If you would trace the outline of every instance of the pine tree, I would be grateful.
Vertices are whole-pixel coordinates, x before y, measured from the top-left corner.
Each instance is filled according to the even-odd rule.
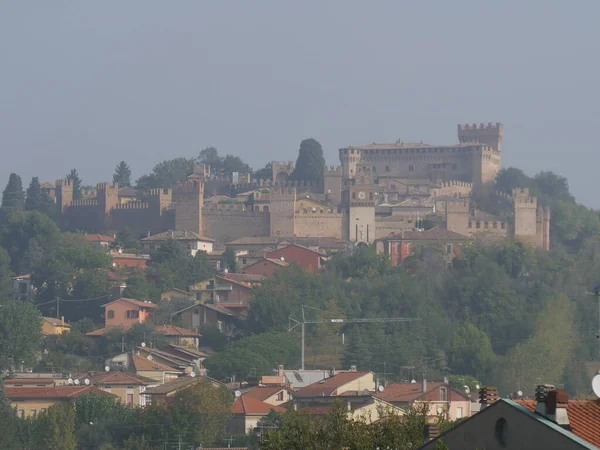
[[[73,189],[73,199],[78,200],[82,199],[83,195],[82,188],[82,181],[76,169],[72,169],[66,176],[67,181],[71,182]]]
[[[113,182],[118,183],[120,187],[131,187],[131,171],[129,167],[125,161],[121,161],[116,167],[113,176]]]
[[[11,173],[9,179],[7,186],[3,192],[2,201],[2,208],[24,209],[25,198],[22,183],[21,177],[15,173]]]
[[[293,180],[302,181],[314,181],[322,184],[324,176],[325,162],[321,145],[317,140],[310,138],[302,141],[300,146],[299,153],[296,163],[294,172],[292,173],[290,178]]]
[[[39,177],[33,177],[28,188],[25,203],[25,210],[30,211],[40,211],[43,206],[43,195],[39,181]]]

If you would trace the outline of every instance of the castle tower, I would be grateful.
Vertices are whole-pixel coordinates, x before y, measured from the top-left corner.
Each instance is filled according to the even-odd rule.
[[[55,185],[56,187],[56,201],[59,217],[64,211],[67,206],[70,205],[73,200],[73,187],[70,181],[65,179],[61,179],[56,181]]]
[[[342,189],[342,166],[331,166],[325,168],[324,177],[324,192],[333,206],[338,206],[342,201],[341,197]]]
[[[169,189],[165,189],[159,188],[157,189],[152,189],[149,191],[148,200],[149,207],[154,211],[154,214],[161,215],[168,209],[172,201],[172,191]]]
[[[468,199],[463,199],[459,200],[446,202],[446,226],[447,230],[452,231],[465,236],[469,235],[469,230],[468,230],[470,214],[470,203]]]
[[[106,230],[107,220],[112,210],[116,208],[119,203],[119,184],[114,182],[112,186],[107,183],[99,183],[96,188],[97,192],[98,212],[97,210],[98,218],[97,224],[101,230]]]
[[[360,150],[352,148],[341,148],[339,152],[340,161],[342,166],[342,175],[344,180],[350,179],[355,177],[357,170],[357,166],[361,161],[361,154]]]
[[[541,248],[547,251],[551,250],[550,249],[550,211],[549,207],[542,208],[541,206],[538,206],[536,213],[536,235],[537,247]]]
[[[374,241],[376,236],[375,213],[375,205],[376,203],[374,186],[372,178],[371,165],[361,165],[356,168],[355,178],[347,181],[347,187],[343,194],[343,201],[348,211],[348,239],[352,242],[369,244]]]
[[[513,189],[514,232],[514,237],[535,246],[538,245],[537,234],[538,225],[537,212],[537,199],[530,196],[529,189],[525,188]]]
[[[502,153],[503,126],[500,122],[495,124],[489,123],[485,124],[481,123],[478,127],[477,124],[458,124],[458,138],[460,143],[480,143],[491,147],[496,151]]]
[[[287,161],[283,162],[275,161],[271,161],[272,169],[272,182],[284,182],[288,180],[290,175],[294,171],[295,165],[293,161]]]
[[[173,192],[175,197],[175,226],[176,230],[187,230],[202,235],[202,214],[204,191],[204,178],[200,175],[194,174],[189,177],[187,182],[177,184],[174,188]]]
[[[296,187],[285,187],[283,188],[277,187],[271,189],[270,196],[270,235],[278,237],[293,237],[295,234],[295,215]]]

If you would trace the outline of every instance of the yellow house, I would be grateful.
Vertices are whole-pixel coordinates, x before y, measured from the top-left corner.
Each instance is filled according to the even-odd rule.
[[[65,333],[70,332],[72,326],[64,321],[64,318],[59,319],[46,317],[43,317],[42,328],[42,334],[47,335],[59,335]]]
[[[141,406],[145,406],[146,402],[145,390],[150,385],[157,385],[156,381],[135,374],[123,372],[109,372],[111,371],[97,374],[90,373],[85,376],[78,377],[80,383],[84,383],[87,378],[89,381],[90,385],[95,387],[105,392],[113,394],[124,404],[137,407]]]
[[[55,387],[4,387],[5,396],[9,399],[11,405],[17,412],[18,416],[22,418],[34,416],[45,411],[52,406],[68,404],[72,404],[77,397],[87,394],[93,394],[103,396],[107,396],[116,398],[116,395],[103,391],[91,386],[59,386]]]

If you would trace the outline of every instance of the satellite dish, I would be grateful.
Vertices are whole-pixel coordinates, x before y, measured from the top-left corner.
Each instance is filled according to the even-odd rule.
[[[75,385],[79,385],[80,383],[79,379],[75,379],[74,382]]]
[[[369,395],[370,393],[369,389],[364,389],[363,391],[363,395]]]
[[[468,385],[465,385],[463,386],[466,393],[468,394],[470,393],[470,389]]]
[[[381,392],[383,392],[384,388],[384,387],[383,385],[379,385],[378,387],[378,391]]]
[[[111,371],[110,370],[110,367],[109,366],[105,366],[104,370],[107,372]]]
[[[73,380],[72,378],[68,378],[67,382],[69,385],[73,384]]]
[[[227,274],[228,273],[228,269],[226,269],[228,268],[224,269],[224,273]]]
[[[146,343],[144,342],[142,342],[141,345],[141,347],[145,348],[146,347]]]
[[[152,361],[154,359],[152,355],[148,355],[147,358],[148,360]]]
[[[285,260],[284,256],[281,256],[280,259],[281,261],[285,261]]]
[[[91,385],[90,384],[90,380],[86,378],[84,381],[84,384],[87,386]]]
[[[235,393],[234,392],[236,398],[240,397],[242,394],[240,390],[236,390]]]
[[[411,384],[416,384],[416,380],[414,379],[412,379],[411,382]]]
[[[595,375],[592,380],[592,389],[595,395],[599,398],[600,398],[600,373],[599,373]]]
[[[480,385],[478,384],[475,385],[475,386],[478,391],[480,389]]]
[[[515,393],[520,397],[524,396],[523,395],[523,391],[519,390]]]
[[[190,377],[192,377],[192,378],[196,377],[196,373],[192,371],[191,373],[190,371]]]

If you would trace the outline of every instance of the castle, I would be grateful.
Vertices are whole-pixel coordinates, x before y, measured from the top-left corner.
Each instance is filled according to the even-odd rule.
[[[63,229],[105,233],[130,227],[142,234],[154,234],[171,229],[191,231],[223,243],[244,237],[328,237],[358,243],[367,243],[400,231],[418,228],[424,219],[445,224],[446,229],[468,236],[484,234],[493,237],[515,237],[541,248],[549,249],[549,210],[541,208],[527,190],[516,190],[511,195],[495,192],[493,183],[501,167],[503,128],[500,124],[458,125],[458,145],[435,146],[419,143],[374,144],[339,149],[340,166],[327,167],[321,182],[292,182],[287,179],[294,169],[293,162],[272,162],[272,181],[258,180],[250,183],[246,176],[243,182],[212,178],[208,167],[199,164],[186,182],[178,184],[172,189],[153,189],[143,195],[143,201],[124,196],[116,184],[100,183],[96,190],[96,198],[73,201],[73,187],[65,180],[56,181],[56,201]],[[475,197],[484,192],[511,207],[511,220],[507,221],[476,209]]]

